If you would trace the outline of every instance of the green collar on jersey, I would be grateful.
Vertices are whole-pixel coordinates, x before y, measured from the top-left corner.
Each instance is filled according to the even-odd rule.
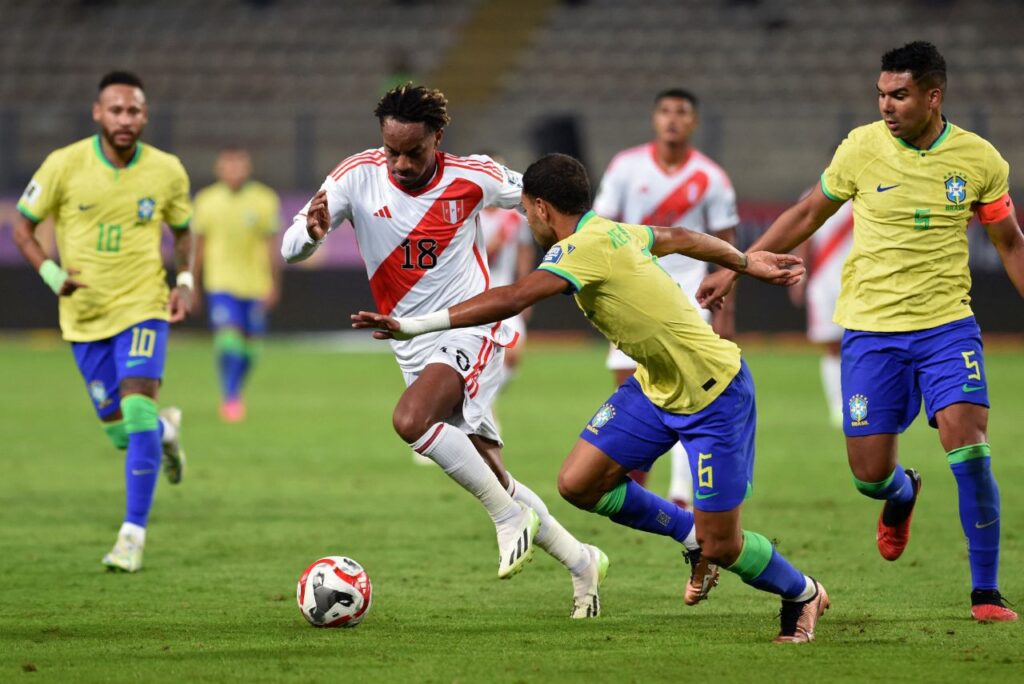
[[[596,217],[596,213],[592,210],[588,210],[579,220],[575,229],[574,233],[578,232],[592,219]]]
[[[942,115],[943,129],[939,136],[924,150],[926,151],[930,151],[936,148],[948,137],[952,127],[944,115]],[[906,148],[916,151],[921,151],[921,149],[907,142],[901,138],[897,138],[899,143]]]
[[[93,136],[93,147],[96,154],[103,164],[116,171],[124,170],[114,165],[107,159],[103,153],[100,141],[100,136],[97,134]],[[131,159],[124,168],[127,169],[138,163],[142,153],[143,144],[137,140],[135,153]]]

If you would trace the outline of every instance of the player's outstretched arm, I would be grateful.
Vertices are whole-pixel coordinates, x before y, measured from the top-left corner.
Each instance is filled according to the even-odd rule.
[[[676,253],[719,265],[736,273],[744,273],[760,280],[778,285],[787,286],[797,283],[804,272],[801,258],[791,255],[760,251],[745,254],[723,240],[707,234],[682,228],[651,227],[654,234],[654,242],[651,252],[659,256]]]
[[[763,235],[750,247],[749,252],[765,250],[772,252],[788,252],[804,241],[841,207],[844,202],[832,200],[823,193],[820,182],[807,195],[780,215]],[[739,272],[722,270],[706,276],[697,291],[696,298],[704,308],[712,309],[721,306],[723,299],[732,289],[734,283],[739,276]]]
[[[378,339],[409,339],[418,335],[453,328],[468,327],[496,322],[515,315],[539,301],[565,291],[567,287],[566,281],[544,270],[536,270],[509,286],[494,288],[445,310],[414,317],[391,317],[379,313],[362,311],[351,316],[352,327],[376,329],[373,336]]]
[[[76,290],[88,286],[72,277],[79,273],[78,269],[70,268],[66,270],[48,258],[35,236],[36,223],[21,214],[16,221],[13,230],[13,238],[19,250],[28,263],[38,272],[46,284],[59,296],[69,296]]]
[[[1014,214],[1010,214],[998,221],[986,224],[986,229],[991,240],[996,247],[1008,276],[1020,295],[1024,298],[1024,236]]]

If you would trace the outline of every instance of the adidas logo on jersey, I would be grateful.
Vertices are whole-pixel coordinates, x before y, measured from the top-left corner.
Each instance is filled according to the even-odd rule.
[[[375,212],[374,212],[373,216],[383,218],[393,218],[389,208],[385,205],[379,209]]]

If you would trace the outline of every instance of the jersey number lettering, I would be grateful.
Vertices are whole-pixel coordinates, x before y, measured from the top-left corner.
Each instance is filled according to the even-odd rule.
[[[704,461],[712,459],[712,454],[699,453],[698,458],[698,483],[699,487],[708,488],[713,488],[713,465],[704,466]]]
[[[414,242],[407,238],[401,243],[404,253],[404,258],[401,268],[409,270],[413,269],[428,270],[434,268],[437,263],[437,257],[436,250],[438,245],[436,240],[429,238],[425,238],[419,239]]]
[[[129,356],[138,357],[152,357],[155,345],[156,337],[156,331],[144,328],[134,327],[132,330],[132,339],[129,352]]]
[[[114,253],[118,252],[120,248],[121,234],[121,226],[116,224],[101,224],[98,225],[99,231],[97,246],[97,251],[101,252]]]
[[[915,230],[930,230],[930,209],[916,209],[914,216]]]
[[[965,367],[973,372],[968,374],[966,378],[973,380],[981,380],[981,370],[978,361],[972,359],[976,351],[970,350],[972,351],[965,351],[961,352],[965,363]]]

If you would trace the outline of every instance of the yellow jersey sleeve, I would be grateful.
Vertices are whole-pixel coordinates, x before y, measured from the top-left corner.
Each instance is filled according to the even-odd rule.
[[[993,146],[989,146],[990,157],[987,161],[987,182],[980,192],[978,200],[978,204],[988,204],[1001,198],[1009,192],[1008,176],[1009,172],[1009,164]]]
[[[566,280],[577,293],[586,286],[601,283],[607,278],[610,270],[609,249],[603,244],[607,239],[602,233],[593,231],[578,232],[556,244],[547,252],[538,268],[554,274]]]
[[[845,201],[856,195],[856,178],[863,165],[858,143],[858,138],[856,129],[839,145],[830,164],[822,174],[820,180],[822,191],[830,199],[834,201]]]
[[[174,158],[173,178],[170,187],[170,194],[167,207],[164,214],[164,220],[172,228],[181,230],[188,227],[192,216],[192,207],[189,195],[190,189],[189,177],[179,159]]]
[[[64,156],[58,150],[49,155],[33,176],[17,203],[17,210],[35,223],[39,223],[57,210],[62,197],[61,184],[64,168]]]

